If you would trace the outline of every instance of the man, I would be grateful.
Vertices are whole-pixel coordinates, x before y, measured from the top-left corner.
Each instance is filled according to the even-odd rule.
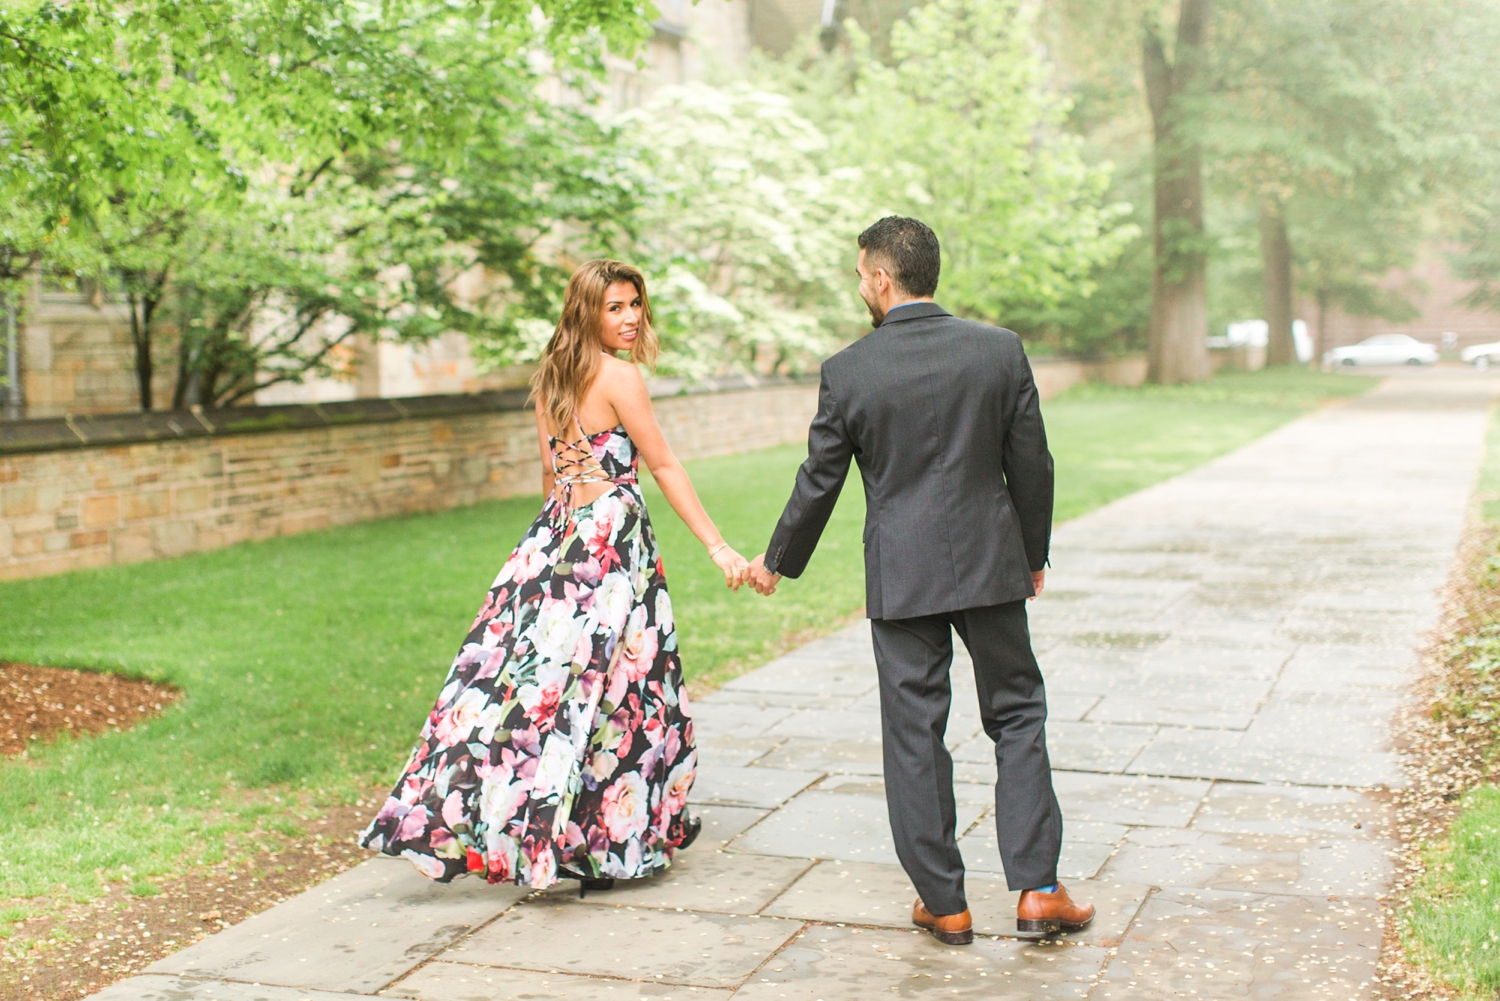
[[[1052,516],[1053,470],[1033,378],[1019,338],[1014,332],[952,317],[933,301],[941,265],[938,241],[930,228],[915,219],[888,216],[859,236],[859,288],[876,330],[823,363],[818,413],[809,430],[809,454],[766,552],[751,563],[751,583],[763,594],[772,593],[781,577],[801,575],[834,508],[852,457],[859,465],[868,504],[865,531],[867,606],[880,682],[885,788],[897,855],[919,894],[912,920],[949,945],[972,942],[972,922],[964,894],[964,869],[956,841],[952,762],[944,742],[951,697],[952,632],[956,629],[973,659],[983,726],[997,749],[996,817],[1000,850],[1009,888],[1021,890],[1017,926],[1024,933],[1083,928],[1093,917],[1093,906],[1075,904],[1056,880],[1063,824],[1051,782],[1044,730],[1046,710],[1043,682],[1029,640],[1025,602],[1043,590]]]

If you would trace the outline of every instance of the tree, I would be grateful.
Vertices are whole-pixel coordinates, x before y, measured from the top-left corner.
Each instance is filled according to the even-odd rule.
[[[1091,289],[1091,273],[1098,264],[1113,259],[1138,231],[1122,221],[1130,207],[1105,201],[1111,166],[1084,162],[1078,139],[1063,128],[1070,103],[1050,86],[1051,69],[1038,38],[1035,5],[1018,1],[936,0],[912,10],[890,29],[890,62],[881,59],[856,24],[847,25],[851,43],[846,54],[812,62],[795,57],[769,74],[775,82],[798,96],[798,108],[830,135],[836,162],[861,171],[871,217],[891,211],[918,216],[934,227],[944,248],[941,301],[961,314],[1001,324],[1032,315]]]
[[[1149,333],[1148,380],[1159,383],[1197,382],[1210,376],[1206,345],[1205,277],[1207,254],[1203,217],[1202,151],[1195,129],[1194,113],[1201,107],[1207,67],[1211,0],[1180,0],[1174,51],[1169,57],[1154,10],[1143,17],[1142,40],[1143,78],[1153,126],[1154,193],[1152,302]]]
[[[544,0],[538,23],[531,8],[413,1],[372,6],[341,0],[249,0],[214,5],[148,0],[125,7],[87,0],[61,5],[50,2],[0,19],[0,141],[14,152],[0,176],[0,191],[39,208],[30,244],[53,243],[48,257],[72,269],[116,272],[134,308],[142,407],[150,408],[155,329],[167,303],[208,303],[227,271],[212,262],[231,245],[250,260],[267,260],[244,249],[253,229],[267,248],[284,244],[289,228],[265,213],[279,184],[284,211],[297,217],[307,196],[349,241],[324,251],[338,256],[362,246],[380,260],[390,246],[405,245],[425,261],[418,280],[393,283],[418,300],[345,318],[362,324],[401,316],[400,330],[429,335],[439,327],[424,321],[452,305],[450,292],[432,282],[454,255],[441,245],[452,234],[401,208],[442,199],[400,175],[419,172],[438,179],[458,172],[475,136],[503,144],[506,126],[528,121],[538,101],[533,58],[547,53],[558,73],[598,68],[602,43],[627,54],[647,31],[644,11],[629,0]],[[216,318],[175,316],[184,344],[205,332],[235,330],[254,341],[257,321],[220,322],[246,302],[263,312],[282,300],[262,291],[237,295],[210,311]],[[392,244],[355,240],[372,229],[371,206],[393,213]],[[215,366],[234,356],[225,342],[213,351],[179,350],[179,364]],[[176,396],[191,399],[204,380],[180,369]],[[369,269],[332,267],[361,287]],[[291,328],[312,335],[321,324],[298,322]],[[324,358],[323,348],[308,348],[303,360]],[[172,296],[175,286],[193,286],[194,295]]]
[[[834,344],[853,335],[858,311],[852,281],[852,237],[868,209],[857,196],[859,174],[831,165],[829,140],[811,123],[795,113],[788,98],[741,84],[720,88],[697,84],[665,89],[652,104],[626,115],[619,125],[640,176],[641,201],[632,249],[652,274],[665,371],[698,376],[724,371],[800,371],[816,364]]]

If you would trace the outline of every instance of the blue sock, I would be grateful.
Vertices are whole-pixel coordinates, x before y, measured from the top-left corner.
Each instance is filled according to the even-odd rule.
[[[1051,893],[1055,893],[1058,889],[1058,883],[1054,883],[1044,886],[1033,888],[1036,892]]]

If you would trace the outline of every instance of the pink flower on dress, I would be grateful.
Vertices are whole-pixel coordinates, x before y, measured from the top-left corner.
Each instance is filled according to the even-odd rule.
[[[647,624],[647,609],[643,606],[637,606],[631,613],[621,640],[624,644],[618,667],[625,672],[628,681],[634,683],[643,680],[651,669],[657,653],[658,643],[656,630]]]
[[[435,729],[436,736],[444,744],[451,746],[467,740],[474,727],[479,724],[489,697],[488,693],[476,688],[470,688],[463,692],[449,709],[438,719]]]
[[[694,752],[669,772],[663,795],[664,813],[668,816],[676,815],[685,808],[688,794],[695,778],[696,753]]]
[[[644,831],[648,821],[648,790],[645,782],[639,773],[632,771],[624,774],[604,792],[601,814],[604,826],[611,840],[615,842],[624,842]]]
[[[421,805],[416,805],[410,809],[402,819],[394,836],[394,841],[410,841],[419,839],[426,829],[429,817],[426,808]]]
[[[549,842],[541,842],[532,856],[530,870],[530,885],[535,888],[544,888],[549,887],[557,881],[557,867],[555,855]]]
[[[402,850],[402,856],[406,858],[425,876],[431,879],[437,879],[443,876],[446,868],[441,860],[431,856],[423,854],[411,849]]]

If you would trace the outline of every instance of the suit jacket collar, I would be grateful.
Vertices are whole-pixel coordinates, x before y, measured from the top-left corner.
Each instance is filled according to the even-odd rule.
[[[895,313],[888,314],[877,329],[880,329],[892,324],[896,324],[910,320],[950,315],[944,309],[933,302],[918,302],[902,306]]]

